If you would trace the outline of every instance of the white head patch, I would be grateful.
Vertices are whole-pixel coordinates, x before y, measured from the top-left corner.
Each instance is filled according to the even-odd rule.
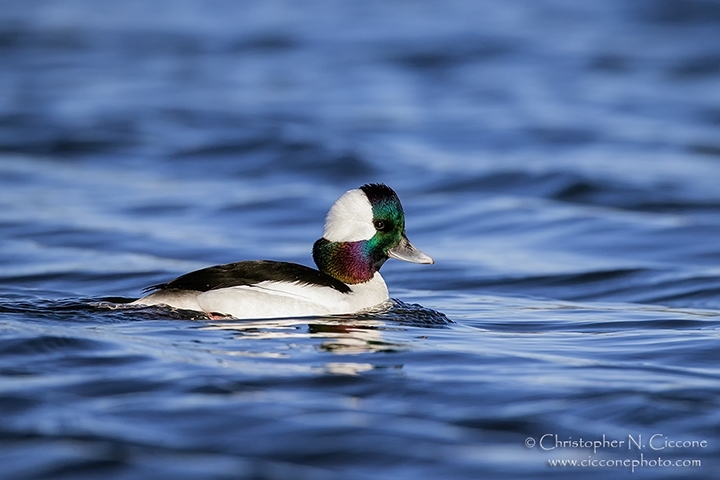
[[[323,237],[332,242],[351,242],[371,239],[375,235],[376,231],[373,225],[373,216],[372,207],[365,193],[358,188],[344,193],[333,205],[327,215],[323,233]]]

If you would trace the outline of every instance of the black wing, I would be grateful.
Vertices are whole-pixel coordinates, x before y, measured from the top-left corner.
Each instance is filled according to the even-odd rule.
[[[348,285],[320,271],[294,263],[262,260],[256,261],[246,261],[209,267],[185,274],[167,283],[150,286],[143,291],[147,292],[170,289],[205,291],[243,285],[253,285],[265,281],[289,282],[303,284],[330,287],[342,293],[347,293],[351,291]]]

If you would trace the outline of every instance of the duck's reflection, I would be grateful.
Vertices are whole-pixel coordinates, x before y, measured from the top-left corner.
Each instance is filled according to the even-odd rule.
[[[305,317],[274,319],[240,320],[218,314],[208,314],[189,311],[155,307],[133,308],[133,319],[142,313],[150,318],[180,319],[193,321],[192,329],[221,332],[222,336],[209,335],[192,341],[197,342],[199,348],[216,356],[217,361],[224,365],[233,365],[250,370],[266,373],[280,373],[289,369],[295,372],[300,370],[315,373],[347,374],[354,375],[371,370],[389,368],[387,356],[367,356],[368,353],[404,352],[413,348],[414,339],[426,339],[424,332],[429,328],[445,328],[453,322],[443,314],[414,304],[407,304],[398,300],[394,300],[377,311],[370,311],[362,314],[319,317]],[[406,330],[422,328],[417,336],[408,335]],[[337,362],[337,355],[345,355],[349,361]],[[402,364],[393,364],[391,368],[402,368]],[[317,356],[318,351],[331,356]],[[348,358],[354,355],[359,358]]]
[[[385,321],[366,319],[360,320],[355,317],[351,319],[326,318],[320,317],[308,322],[308,319],[268,319],[251,321],[245,320],[216,320],[208,322],[201,328],[205,330],[223,330],[233,332],[233,337],[239,340],[284,340],[283,345],[293,345],[292,341],[312,340],[316,349],[337,354],[355,354],[371,352],[386,352],[404,350],[409,346],[389,341],[383,337],[383,331],[388,328]],[[252,346],[257,348],[257,343],[253,342]],[[333,364],[335,371],[338,364]],[[368,370],[367,365],[361,368]],[[318,343],[314,342],[318,339],[322,340]],[[254,351],[252,355],[258,355]]]

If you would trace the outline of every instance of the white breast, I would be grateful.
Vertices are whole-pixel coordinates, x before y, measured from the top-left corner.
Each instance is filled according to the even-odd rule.
[[[281,282],[263,282],[250,286],[237,286],[212,290],[206,292],[186,291],[155,292],[134,302],[133,305],[167,305],[174,308],[226,314],[238,319],[247,318],[269,318],[345,314],[355,313],[378,306],[389,299],[387,287],[381,275],[377,271],[371,280],[360,284],[350,285],[351,293],[342,293],[329,287],[323,287]]]

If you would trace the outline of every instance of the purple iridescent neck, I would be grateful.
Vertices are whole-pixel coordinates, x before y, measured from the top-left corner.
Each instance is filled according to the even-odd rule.
[[[322,237],[313,245],[313,258],[320,271],[348,284],[362,283],[370,280],[388,258],[384,255],[375,253],[369,241],[345,242],[331,242]]]

